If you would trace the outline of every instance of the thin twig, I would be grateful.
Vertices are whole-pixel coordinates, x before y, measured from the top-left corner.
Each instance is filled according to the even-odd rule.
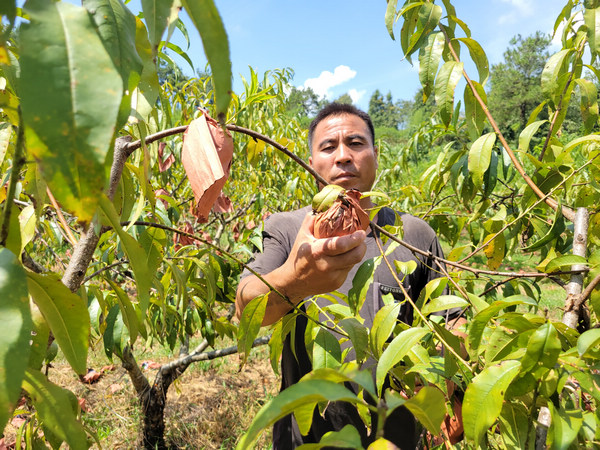
[[[65,219],[61,209],[51,191],[47,185],[46,191],[51,203],[55,210],[57,214],[59,221],[63,227],[64,230],[67,236],[67,239],[73,247],[77,244],[77,241]]]
[[[586,287],[585,289],[577,299],[573,303],[574,307],[573,310],[575,310],[581,306],[590,296],[593,291],[600,283],[600,274],[598,274]]]
[[[104,267],[98,270],[85,278],[82,282],[82,284],[86,284],[85,283],[104,271],[108,270],[116,266],[124,264],[128,264],[130,262],[127,260],[121,260]]]

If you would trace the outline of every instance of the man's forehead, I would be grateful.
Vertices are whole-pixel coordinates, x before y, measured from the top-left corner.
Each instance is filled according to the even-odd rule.
[[[337,134],[338,132],[343,131],[352,134],[361,134],[368,138],[369,132],[368,126],[363,119],[356,115],[348,113],[343,113],[329,116],[322,120],[315,129],[313,139],[317,138],[317,134],[322,138],[331,133]]]

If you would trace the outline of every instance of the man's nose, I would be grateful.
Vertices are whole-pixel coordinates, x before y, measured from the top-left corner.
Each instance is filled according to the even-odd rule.
[[[340,144],[336,152],[336,156],[335,160],[336,164],[342,164],[347,163],[351,161],[351,154],[348,148],[344,144]]]

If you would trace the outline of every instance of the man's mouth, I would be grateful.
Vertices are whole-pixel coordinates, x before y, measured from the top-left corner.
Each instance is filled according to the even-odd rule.
[[[348,172],[344,172],[340,174],[339,174],[334,177],[334,181],[341,181],[355,177],[355,174]]]

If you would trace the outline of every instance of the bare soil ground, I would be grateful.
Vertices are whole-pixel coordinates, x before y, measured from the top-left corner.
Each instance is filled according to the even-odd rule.
[[[174,449],[233,449],[239,438],[248,427],[262,405],[279,391],[279,380],[269,364],[267,347],[254,350],[246,365],[239,371],[239,356],[233,355],[212,361],[193,364],[169,389],[165,417],[167,443]],[[136,395],[126,371],[115,361],[114,367],[92,367],[103,375],[93,384],[82,384],[67,363],[57,360],[50,369],[49,376],[51,381],[74,392],[80,400],[83,421],[90,430],[95,430],[99,441],[93,448],[114,449],[139,448],[139,435],[141,415]],[[169,358],[154,357],[144,370],[151,383],[157,370],[156,364],[167,362]],[[6,443],[14,442],[14,436],[21,421],[13,419],[5,431]],[[261,438],[256,448],[267,449],[271,447],[271,434],[269,430]]]

